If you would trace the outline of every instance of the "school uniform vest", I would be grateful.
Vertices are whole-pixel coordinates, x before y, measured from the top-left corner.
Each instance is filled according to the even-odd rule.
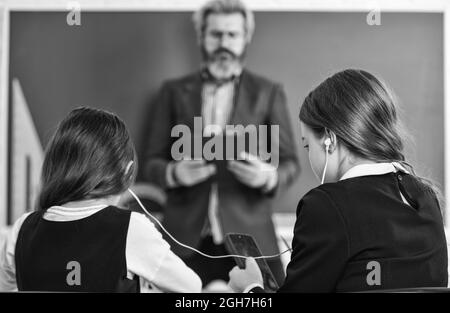
[[[16,276],[19,291],[50,291],[73,292],[139,292],[138,280],[130,280],[126,278],[127,273],[126,254],[126,242],[131,212],[112,207],[107,207],[87,217],[78,220],[61,222],[44,220],[43,216],[44,212],[35,212],[29,215],[24,222],[19,232],[15,250]]]

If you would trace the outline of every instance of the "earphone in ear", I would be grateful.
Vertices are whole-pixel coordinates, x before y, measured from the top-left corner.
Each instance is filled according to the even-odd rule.
[[[328,154],[331,143],[331,138],[329,137],[327,137],[324,142],[326,154],[325,155],[325,165],[323,171],[321,182],[321,184],[323,184],[325,180],[325,178],[328,162]]]
[[[134,161],[130,161],[127,166],[125,171],[125,175],[127,175],[129,172],[131,168],[134,163]]]
[[[326,148],[327,152],[329,148],[329,147],[331,144],[331,137],[330,139],[329,137],[325,139],[324,144]]]

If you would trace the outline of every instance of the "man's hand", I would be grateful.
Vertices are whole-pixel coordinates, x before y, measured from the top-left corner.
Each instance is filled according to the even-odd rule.
[[[199,183],[207,179],[216,173],[216,168],[214,164],[208,164],[203,160],[181,160],[175,164],[173,169],[174,173],[173,173],[176,183],[182,186],[191,186]]]
[[[229,272],[229,286],[233,291],[241,293],[248,287],[251,285],[256,284],[263,288],[263,279],[262,274],[254,258],[246,258],[246,269],[240,269],[237,265]]]
[[[265,162],[260,160],[256,157],[245,152],[243,152],[240,157],[246,161],[232,160],[228,162],[228,169],[233,173],[236,178],[244,184],[250,187],[254,188],[258,188],[267,187],[269,190],[276,186],[277,180],[277,171],[275,167]]]

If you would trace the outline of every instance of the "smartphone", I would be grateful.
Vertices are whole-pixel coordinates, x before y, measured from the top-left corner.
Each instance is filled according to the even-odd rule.
[[[225,244],[226,248],[230,254],[240,255],[254,257],[262,256],[261,252],[254,239],[251,235],[245,234],[231,233],[225,234]],[[262,273],[264,284],[264,288],[266,292],[275,292],[280,288],[276,281],[265,259],[255,259]],[[245,267],[245,258],[234,257],[235,261],[239,268],[244,269]]]

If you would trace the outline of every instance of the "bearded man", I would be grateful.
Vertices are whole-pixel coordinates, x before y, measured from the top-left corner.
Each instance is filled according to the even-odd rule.
[[[164,226],[179,240],[208,254],[217,255],[229,254],[224,245],[224,236],[228,233],[245,233],[253,236],[264,255],[273,255],[280,252],[272,218],[273,198],[288,187],[299,174],[300,168],[284,91],[280,85],[244,69],[245,52],[254,32],[254,15],[240,0],[211,0],[195,13],[193,18],[203,59],[200,71],[164,83],[157,99],[151,118],[144,163],[146,179],[167,191],[167,201],[164,213]],[[247,145],[244,154],[248,160],[232,159],[227,156],[225,161],[210,161],[203,155],[191,155],[192,149],[185,149],[183,158],[174,156],[173,145],[177,139],[172,130],[181,125],[189,130],[193,137],[228,136],[226,125],[241,125],[247,129],[256,131],[258,140],[258,149],[262,146],[269,147],[270,159],[264,159]],[[173,243],[172,248],[202,279],[204,286],[215,280],[228,281],[228,272],[235,264],[232,258],[210,259]],[[266,260],[279,284],[284,281],[284,271],[280,256]],[[261,125],[269,126],[270,132],[259,132]],[[199,120],[203,123],[201,129],[193,122]]]

